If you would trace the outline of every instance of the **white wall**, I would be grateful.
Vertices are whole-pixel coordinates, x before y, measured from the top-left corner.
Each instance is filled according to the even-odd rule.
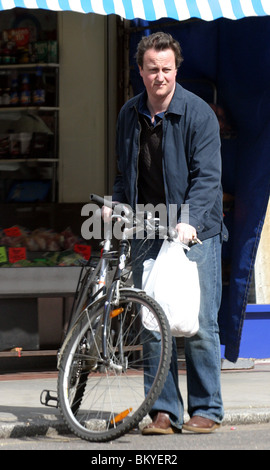
[[[106,121],[105,116],[106,94],[106,18],[100,15],[65,12],[60,12],[59,17],[60,85],[59,142],[60,159],[59,172],[59,202],[88,202],[90,193],[97,193],[103,195],[105,191],[105,162],[106,140]]]
[[[255,279],[256,299],[256,303],[261,304],[270,304],[270,198],[269,201],[262,232],[261,237],[258,248],[255,264]]]

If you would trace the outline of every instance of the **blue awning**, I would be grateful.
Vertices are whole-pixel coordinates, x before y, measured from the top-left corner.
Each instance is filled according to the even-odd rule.
[[[94,13],[102,15],[116,14],[126,19],[131,19],[138,18],[150,21],[154,21],[163,18],[171,18],[175,20],[183,21],[192,18],[197,18],[207,21],[211,21],[221,17],[234,20],[240,19],[245,17],[270,15],[270,0],[0,0],[0,10],[8,10],[17,7],[33,9],[43,9],[55,11],[71,11],[85,13]]]

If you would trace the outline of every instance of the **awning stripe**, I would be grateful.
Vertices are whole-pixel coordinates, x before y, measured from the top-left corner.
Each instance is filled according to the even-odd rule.
[[[166,17],[181,21],[193,18],[197,18],[209,21],[222,17],[235,20],[252,16],[261,16],[270,15],[270,0],[0,0],[0,11],[11,9],[16,7],[29,8],[39,8],[56,11],[75,11],[85,13],[94,13],[102,15],[116,14],[127,19],[131,19],[138,18],[151,21]]]
[[[153,10],[149,8],[149,4],[148,6],[146,5],[150,2],[145,2],[142,0],[132,0],[133,16],[133,17],[138,18],[144,19],[151,18],[155,19],[157,18],[153,17]],[[146,9],[148,13],[147,18],[145,14],[145,13],[144,2],[146,6]],[[150,3],[152,3],[151,0]]]
[[[64,11],[68,11],[70,10],[69,1],[67,0],[58,0],[58,2],[55,1],[57,0],[50,0],[50,3],[51,5],[55,3],[55,4],[58,3],[60,10]],[[50,9],[53,10],[55,9],[50,6]],[[58,11],[57,8],[56,11]]]
[[[118,11],[118,15],[122,17],[126,17],[126,11],[122,1],[120,0],[113,0],[114,8],[113,12],[114,11]]]
[[[166,13],[165,17],[174,18],[178,17],[177,9],[175,4],[176,3],[169,0],[164,0],[164,2],[167,14]]]
[[[182,20],[186,20],[190,18],[190,13],[186,0],[181,0],[178,2],[172,2],[174,3],[177,10],[177,16],[173,17],[175,19]]]
[[[211,1],[207,0],[197,0],[197,5],[200,11],[200,15],[202,16],[202,13],[205,17],[205,20],[210,21],[214,20],[213,19],[213,13],[211,9]]]
[[[269,0],[261,0],[261,4],[263,11],[267,14],[265,15],[270,15],[270,4]]]
[[[242,11],[243,9],[244,16],[257,16],[257,13],[255,11],[252,0],[246,0],[245,2],[241,1]],[[256,5],[255,6],[256,8]]]
[[[222,13],[222,11],[219,2],[218,2],[215,0],[209,0],[209,4],[213,15],[213,18],[218,18],[223,16]]]
[[[202,15],[196,3],[200,1],[198,0],[194,2],[188,1],[186,3],[190,14],[190,18],[201,18],[202,16]]]
[[[243,17],[243,13],[241,8],[240,3],[241,0],[234,0],[233,2],[229,2],[226,0],[219,0],[219,2],[221,9],[222,13],[221,17],[222,17],[235,20],[235,19],[239,19]]]
[[[231,6],[232,14],[234,18],[232,19],[240,19],[244,17],[245,16],[242,9],[241,4],[241,0],[235,0]]]
[[[161,15],[161,17],[168,17],[168,14],[166,6],[164,0],[153,0],[153,6],[155,11],[155,15],[157,16]]]

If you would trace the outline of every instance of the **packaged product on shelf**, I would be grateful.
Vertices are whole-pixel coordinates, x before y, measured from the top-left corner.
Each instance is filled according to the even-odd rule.
[[[50,40],[52,41],[48,41],[48,62],[53,63],[57,63],[58,59],[58,52],[57,41]]]
[[[0,264],[5,263],[8,261],[6,248],[4,246],[0,246]]]
[[[32,133],[26,132],[21,132],[19,133],[20,143],[20,152],[22,156],[25,156],[30,154],[31,142],[32,137]]]
[[[18,86],[18,82],[17,78],[13,78],[11,83],[10,96],[10,105],[13,106],[18,106],[19,104],[19,95]]]
[[[73,251],[68,250],[58,254],[57,265],[60,266],[79,266],[81,265],[81,261],[85,258],[82,255]]]
[[[1,61],[3,65],[11,65],[15,63],[16,61],[16,56],[15,47],[12,43],[8,43],[4,45],[3,45],[1,53]]]
[[[35,56],[36,62],[43,63],[57,63],[58,57],[58,52],[57,41],[49,40],[51,41],[37,41],[34,45],[34,50],[33,52]]]
[[[20,95],[20,105],[23,106],[29,106],[31,103],[31,96],[30,87],[29,76],[28,74],[24,74],[22,78],[21,88]]]
[[[2,106],[10,106],[10,88],[8,87],[4,89],[3,88],[2,97]]]
[[[9,147],[10,145],[9,134],[0,134],[0,157],[5,157],[9,155]]]
[[[34,105],[36,105],[41,106],[45,104],[45,84],[43,78],[42,68],[38,66],[36,73],[36,78],[33,91],[33,98],[32,100]]]
[[[79,266],[83,260],[89,258],[91,253],[91,246],[87,247],[81,244],[82,242],[80,238],[74,234],[69,227],[59,233],[49,229],[43,228],[39,228],[32,231],[19,226],[13,226],[0,230],[0,263],[1,267],[21,267],[54,266]]]
[[[17,47],[22,47],[28,44],[29,42],[30,32],[29,28],[24,27],[22,28],[14,28],[6,30],[4,30],[2,35],[3,39],[3,41],[7,41],[5,42],[11,41],[15,43]]]
[[[20,63],[28,63],[28,47],[30,35],[30,30],[27,28],[14,28],[12,29],[4,30],[2,34],[3,43],[2,54],[2,63],[7,65],[11,64]],[[21,58],[23,50],[24,57],[22,60]]]
[[[4,74],[1,74],[0,77],[0,106],[6,107],[4,106],[9,106],[10,102],[10,85],[8,75]]]
[[[9,189],[8,193],[6,197],[6,202],[25,202],[23,203],[32,202],[44,202],[48,200],[49,194],[51,187],[51,180],[47,179],[27,179],[29,180],[20,179],[16,180],[14,179]]]
[[[91,255],[91,246],[80,243],[76,243],[74,246],[74,251],[82,256],[83,256],[84,259],[89,260]]]
[[[22,227],[14,226],[12,227],[4,228],[0,233],[0,245],[15,247],[13,246],[25,246],[29,252],[54,251],[73,250],[74,246],[80,242],[79,237],[73,233],[71,229],[67,228],[61,232],[55,232],[54,230],[43,228],[38,228],[32,231]]]
[[[40,158],[49,156],[50,148],[50,143],[52,139],[52,136],[43,132],[34,132],[31,144],[31,152],[33,157]]]
[[[34,46],[35,50],[36,58],[37,62],[42,63],[44,63],[48,62],[48,42],[46,41],[37,41]]]
[[[20,48],[17,49],[17,62],[20,64],[28,64],[30,61],[29,47],[27,46]]]
[[[27,258],[26,249],[25,247],[10,247],[12,248],[8,248],[8,258],[10,263],[15,263],[23,261],[26,261]]]

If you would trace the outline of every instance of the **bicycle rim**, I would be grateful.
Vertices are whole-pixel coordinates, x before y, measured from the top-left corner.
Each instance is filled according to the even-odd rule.
[[[86,440],[100,442],[115,439],[138,426],[143,427],[143,418],[147,415],[158,396],[164,384],[169,368],[171,356],[171,336],[166,317],[160,306],[145,293],[129,292],[121,294],[119,305],[111,310],[107,334],[107,358],[104,359],[101,345],[102,321],[104,302],[100,302],[94,312],[86,310],[83,318],[77,326],[66,347],[59,366],[58,387],[59,407],[65,421],[73,433]],[[155,323],[155,332],[150,328],[146,320],[151,317],[151,324]],[[155,366],[152,365],[155,353]],[[152,344],[156,345],[154,354]]]

